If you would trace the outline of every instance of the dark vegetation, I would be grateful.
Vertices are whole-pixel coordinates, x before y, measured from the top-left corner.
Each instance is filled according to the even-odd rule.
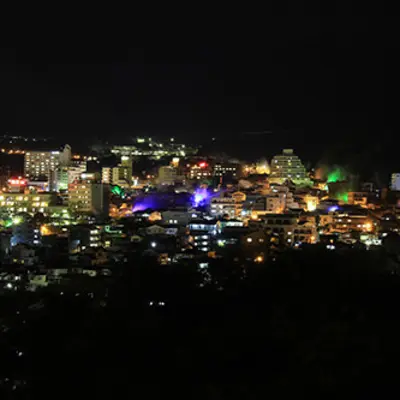
[[[398,310],[400,299],[400,279],[395,272],[387,269],[385,254],[352,250],[345,254],[331,253],[313,248],[300,252],[288,252],[264,265],[244,265],[234,261],[210,261],[208,269],[200,270],[193,264],[160,267],[153,260],[134,257],[109,286],[106,291],[94,288],[95,298],[83,294],[84,288],[73,288],[81,295],[45,293],[45,306],[23,331],[24,363],[2,365],[2,374],[7,373],[26,379],[27,384],[19,394],[23,398],[38,398],[42,395],[55,394],[60,398],[87,395],[119,399],[137,396],[148,398],[180,397],[206,399],[266,398],[270,395],[290,395],[303,396],[315,392],[336,397],[344,395],[377,396],[395,385],[400,344],[400,320]],[[10,399],[17,393],[7,392]]]

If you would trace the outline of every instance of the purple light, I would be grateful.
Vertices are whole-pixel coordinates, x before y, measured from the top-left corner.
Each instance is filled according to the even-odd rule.
[[[204,204],[209,197],[209,194],[207,190],[208,189],[200,188],[198,189],[197,189],[193,196],[192,201],[192,203],[194,207],[198,207]]]
[[[327,210],[330,212],[336,212],[339,208],[339,207],[335,205],[336,206],[332,206]]]

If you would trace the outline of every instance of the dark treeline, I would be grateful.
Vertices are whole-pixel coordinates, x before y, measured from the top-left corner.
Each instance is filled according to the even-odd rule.
[[[380,394],[383,388],[388,389],[396,381],[398,356],[400,348],[400,321],[398,310],[400,299],[400,278],[386,267],[386,257],[383,253],[352,250],[345,254],[332,253],[314,248],[300,252],[288,252],[263,265],[247,265],[237,260],[210,261],[207,269],[199,270],[194,263],[172,266],[160,266],[150,259],[135,258],[109,289],[106,307],[91,307],[90,302],[73,300],[67,304],[54,301],[48,316],[32,330],[31,338],[41,344],[24,368],[29,384],[26,389],[34,396],[47,393],[67,396],[88,394],[116,398],[135,395],[147,398],[180,397],[209,399],[265,398],[269,395],[304,395],[313,392],[338,396],[342,393],[364,395]]]

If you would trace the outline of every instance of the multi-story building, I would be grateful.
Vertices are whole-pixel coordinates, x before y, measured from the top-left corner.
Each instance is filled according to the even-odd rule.
[[[333,216],[332,231],[344,233],[345,232],[355,231],[360,232],[371,232],[375,230],[375,226],[372,220],[368,217],[367,213],[361,212],[345,212],[338,213]]]
[[[123,155],[125,156],[121,156],[121,162],[115,167],[102,167],[102,182],[108,184],[117,185],[125,188],[129,188],[132,184],[132,157]]]
[[[190,167],[188,175],[189,179],[194,180],[206,180],[213,177],[212,176],[213,174],[212,169],[208,163],[203,161],[196,164],[195,164]]]
[[[36,193],[15,193],[8,192],[0,194],[0,206],[5,208],[11,213],[25,212],[33,214],[38,212],[46,214],[48,213],[52,205],[56,204],[57,197],[55,193],[46,192]]]
[[[67,166],[71,159],[71,147],[68,145],[66,145],[62,152],[58,151],[29,151],[25,153],[24,166],[24,172],[25,176],[31,180],[35,180],[37,179],[44,178],[49,179],[50,171],[54,171],[59,165],[63,166]]]
[[[297,243],[316,243],[317,231],[316,226],[308,221],[300,221],[298,216],[295,214],[272,214],[264,217],[266,232],[281,235],[287,245],[291,246]]]
[[[391,177],[391,190],[396,191],[400,191],[400,173],[393,173]]]
[[[212,169],[213,171],[213,175],[218,178],[224,178],[233,179],[237,178],[239,174],[239,170],[240,166],[238,164],[224,163],[218,163],[214,164]]]
[[[276,186],[265,196],[260,197],[251,207],[252,213],[254,215],[262,215],[270,213],[282,213],[290,209],[295,209],[299,207],[298,203],[295,203],[293,193],[285,186]]]
[[[210,208],[211,215],[216,216],[222,216],[227,215],[231,218],[235,218],[240,216],[243,209],[243,205],[246,199],[246,195],[241,192],[232,193],[231,197],[220,197],[212,198],[210,204],[211,210]]]
[[[212,248],[215,236],[217,233],[218,223],[214,220],[202,220],[192,220],[189,225],[190,234],[193,239],[192,243],[194,247],[202,251],[207,252]]]
[[[109,186],[106,184],[81,180],[82,181],[75,182],[68,185],[68,196],[69,206],[74,210],[78,212],[98,214],[101,215],[107,215],[109,207]]]
[[[227,215],[231,218],[235,218],[240,215],[242,208],[242,204],[237,202],[232,198],[226,197],[221,198],[212,198],[210,203],[211,208],[210,213],[214,216],[222,216]]]
[[[89,247],[99,247],[102,245],[101,238],[101,232],[99,226],[91,225],[85,225],[76,225],[71,227],[70,232],[70,246],[72,251],[77,251],[84,250]]]
[[[132,177],[129,173],[129,167],[118,166],[116,167],[102,167],[102,183],[116,185],[123,187],[130,187],[132,179]]]
[[[362,192],[348,192],[348,204],[361,206],[363,207],[367,207],[368,201],[368,193]]]
[[[68,184],[72,183],[80,179],[82,174],[86,171],[86,161],[80,161],[78,162],[74,161],[68,166],[63,166],[59,165],[55,170],[50,171],[48,183],[49,183],[49,191],[57,191],[55,192],[66,191],[68,188]]]
[[[189,221],[189,214],[187,210],[168,210],[166,211],[162,211],[161,214],[163,223],[166,224],[174,225],[187,226],[187,225]]]
[[[178,174],[177,169],[171,166],[161,166],[158,171],[158,174],[157,183],[161,185],[173,185],[178,178]]]
[[[292,149],[284,149],[282,155],[277,155],[272,159],[271,167],[270,182],[278,183],[282,183],[287,180],[291,180],[296,183],[300,183],[307,180],[307,176],[305,168],[302,163],[298,156],[295,155]]]
[[[67,190],[68,188],[68,167],[63,167],[59,166],[54,170],[50,170],[49,175],[49,191],[54,191],[58,192],[60,191]]]

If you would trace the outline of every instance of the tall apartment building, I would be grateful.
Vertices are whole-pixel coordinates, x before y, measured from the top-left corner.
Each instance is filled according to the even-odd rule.
[[[101,215],[108,215],[109,205],[109,186],[106,184],[81,180],[83,181],[76,181],[68,185],[68,196],[69,206],[74,210],[78,212],[83,212]]]
[[[178,173],[177,169],[171,166],[161,166],[158,171],[158,174],[157,183],[163,185],[173,185],[178,178]]]
[[[393,173],[391,177],[391,190],[396,191],[400,191],[400,173]]]
[[[49,191],[64,191],[68,189],[68,184],[81,179],[81,175],[86,171],[86,161],[80,162],[73,161],[71,165],[67,166],[62,166],[61,164],[54,170],[50,170],[49,177]]]
[[[291,180],[295,182],[299,182],[307,180],[307,176],[305,168],[302,163],[298,156],[295,155],[292,149],[284,149],[282,154],[275,156],[272,161],[271,165],[270,182],[281,183],[285,182],[287,180]]]
[[[54,171],[59,165],[63,166],[67,166],[71,159],[71,147],[67,144],[62,151],[28,151],[25,153],[24,166],[24,172],[25,176],[31,180],[35,180],[39,179],[44,178],[48,179],[50,175],[50,171]]]
[[[129,188],[132,184],[132,158],[129,156],[121,156],[121,162],[115,167],[102,167],[102,182],[107,184],[111,184]]]

